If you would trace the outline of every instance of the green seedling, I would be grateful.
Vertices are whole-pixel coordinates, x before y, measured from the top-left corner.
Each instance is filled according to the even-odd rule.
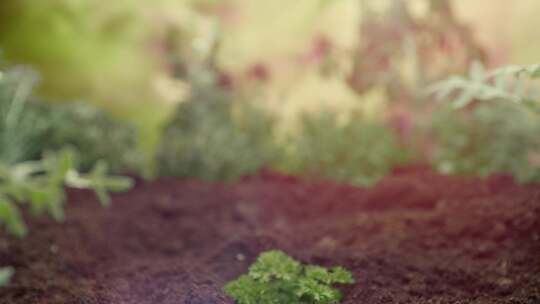
[[[351,273],[338,266],[328,270],[320,266],[308,265],[303,265],[280,251],[275,250],[262,253],[254,264],[250,266],[248,274],[242,275],[238,279],[227,284],[224,288],[225,292],[240,304],[280,304],[284,303],[307,304],[333,304],[341,302],[342,294],[338,289],[331,287],[335,284],[351,284],[355,282]]]

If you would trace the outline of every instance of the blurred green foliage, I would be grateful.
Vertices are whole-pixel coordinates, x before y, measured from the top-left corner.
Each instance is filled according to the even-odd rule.
[[[46,1],[24,0],[1,0],[0,5],[0,49],[9,64],[29,64],[44,77],[38,89],[40,95],[51,101],[62,101],[81,100],[108,110],[116,116],[136,125],[140,145],[145,158],[149,159],[157,141],[160,126],[166,118],[167,106],[160,98],[153,85],[157,76],[160,72],[159,61],[147,47],[149,31],[153,30],[153,25],[146,17],[143,2],[139,0],[122,0],[105,2],[97,0],[62,0]]]
[[[1,287],[7,283],[13,275],[14,271],[12,267],[4,267],[0,268],[0,287]]]
[[[291,132],[284,141],[275,137],[276,122],[269,113],[250,103],[236,99],[232,94],[214,86],[203,85],[195,88],[190,99],[180,104],[174,119],[165,130],[157,158],[160,174],[187,177],[194,176],[206,180],[233,180],[254,173],[264,166],[289,174],[302,176],[313,179],[327,178],[359,185],[372,185],[386,174],[394,167],[407,161],[409,157],[409,151],[399,144],[397,137],[391,129],[379,123],[362,120],[351,120],[343,124],[339,123],[335,114],[305,115],[301,121],[299,133]]]
[[[514,66],[506,66],[487,72],[481,64],[477,63],[471,67],[468,77],[454,76],[431,87],[429,92],[437,94],[438,99],[451,99],[450,107],[445,107],[434,116],[433,122],[434,136],[437,146],[434,158],[435,165],[441,172],[451,174],[465,174],[487,176],[497,173],[505,173],[513,175],[520,182],[540,181],[540,165],[533,160],[540,156],[540,105],[536,91],[536,84],[527,82],[540,76],[540,65],[534,65],[526,67]]]
[[[107,165],[103,162],[98,162],[88,174],[82,174],[77,171],[77,155],[73,149],[65,148],[56,153],[49,152],[44,154],[42,159],[35,161],[26,161],[11,165],[0,162],[0,223],[4,224],[9,232],[17,236],[22,237],[26,235],[27,229],[16,204],[23,204],[28,203],[33,214],[37,215],[48,214],[57,221],[64,221],[63,205],[65,197],[64,186],[83,189],[90,189],[94,190],[98,198],[103,205],[110,205],[110,199],[106,191],[124,191],[130,188],[132,184],[130,179],[122,177],[107,177]]]
[[[526,66],[508,65],[489,71],[479,62],[474,62],[471,66],[467,76],[452,76],[429,87],[427,91],[428,94],[435,94],[436,99],[441,100],[448,99],[452,99],[451,104],[456,109],[463,108],[477,100],[487,101],[500,100],[507,102],[517,103],[529,108],[540,113],[540,106],[537,83],[533,80],[540,78],[540,64]]]
[[[188,0],[145,2],[141,0],[122,0],[105,3],[98,0],[0,0],[0,46],[8,62],[32,64],[44,77],[38,92],[53,100],[80,99],[110,109],[116,117],[85,104],[49,105],[30,96],[35,78],[16,71],[6,73],[0,83],[0,160],[10,164],[39,159],[45,150],[56,150],[68,144],[84,152],[80,157],[81,168],[88,169],[99,159],[107,161],[115,172],[136,170],[155,160],[159,174],[197,177],[207,180],[231,180],[255,172],[264,166],[309,178],[328,178],[360,185],[372,185],[394,167],[407,161],[409,154],[386,124],[360,119],[339,120],[337,114],[322,113],[303,117],[300,126],[284,140],[276,140],[276,118],[247,100],[279,99],[288,102],[276,112],[298,108],[292,102],[304,101],[320,111],[311,100],[323,99],[334,104],[344,98],[356,103],[358,96],[386,96],[374,102],[387,105],[388,113],[398,104],[408,107],[417,96],[416,90],[427,82],[461,70],[474,59],[485,59],[483,50],[459,18],[451,1],[380,1],[302,1],[284,15],[281,2],[254,1],[250,3]],[[442,171],[486,175],[499,170],[515,172],[525,170],[525,161],[536,149],[534,140],[519,132],[536,132],[536,123],[524,111],[516,110],[505,119],[498,105],[452,114],[444,109],[433,122],[439,144],[434,161]],[[511,66],[492,71],[474,63],[468,76],[452,78],[433,87],[443,97],[452,97],[456,108],[474,104],[476,100],[512,100],[538,112],[538,99],[532,98],[521,79],[538,76],[539,66],[521,67]],[[214,73],[229,76],[231,92],[216,89],[215,84],[202,84],[192,79],[173,79],[172,74],[189,75],[200,62],[209,62]],[[166,118],[167,107],[153,92],[158,81],[167,78],[160,87],[170,99],[178,101],[191,88],[191,97],[179,104],[174,118],[162,133],[161,124]],[[497,144],[506,147],[472,153],[469,142],[501,135]],[[310,81],[300,75],[314,73],[330,61],[340,62],[335,71]],[[519,154],[518,160],[498,160],[526,142],[528,152]],[[276,31],[267,26],[269,21],[280,23],[287,31]],[[136,124],[137,130],[116,120],[119,115]],[[257,92],[247,98],[240,98],[236,89]],[[255,81],[252,74],[258,68],[264,79]],[[503,130],[488,130],[495,120]],[[153,152],[160,136],[161,140],[156,158]],[[506,81],[518,74],[520,81]],[[519,173],[521,180],[533,173]],[[481,131],[468,129],[484,124]],[[346,20],[342,14],[355,11]],[[488,153],[499,153],[497,157],[488,157]],[[311,14],[314,5],[320,13]],[[328,8],[329,15],[321,14]]]
[[[434,158],[434,164],[440,172],[448,174],[458,174],[477,175],[485,177],[498,173],[506,173],[514,176],[521,182],[539,181],[540,175],[540,167],[531,164],[530,157],[540,154],[540,118],[526,109],[512,104],[498,103],[494,102],[490,104],[481,104],[470,111],[460,112],[450,109],[440,111],[434,118],[434,136],[437,146]]]
[[[142,26],[135,20],[139,17],[135,0],[122,0],[109,2],[105,5],[99,1],[87,0],[66,0],[44,1],[22,0],[5,0],[0,2],[0,45],[8,62],[30,64],[46,76],[43,83],[43,91],[53,99],[64,100],[82,96],[92,99],[101,99],[114,96],[114,90],[127,92],[123,86],[128,84],[134,85],[143,83],[135,77],[149,77],[144,75],[148,70],[148,60],[143,60],[144,54],[140,44],[142,43]],[[135,65],[140,72],[133,73]],[[111,84],[110,79],[115,79]]]
[[[37,74],[24,67],[17,67],[0,73],[0,222],[4,223],[10,232],[19,236],[26,235],[26,229],[15,203],[29,203],[34,214],[47,213],[57,220],[63,220],[64,186],[94,189],[102,204],[108,204],[109,200],[106,191],[110,190],[119,191],[129,188],[131,182],[123,178],[108,178],[106,162],[113,163],[117,171],[134,169],[136,154],[133,130],[115,121],[105,113],[90,106],[81,104],[63,105],[46,104],[34,97],[33,88],[38,79]],[[83,175],[77,172],[80,167],[85,171],[92,169],[90,173]],[[66,146],[73,147],[82,153],[78,154]]]
[[[114,172],[140,170],[142,163],[137,148],[135,129],[128,125],[117,121],[104,111],[83,103],[69,104],[50,104],[37,99],[33,95],[32,90],[37,78],[33,72],[23,67],[18,67],[1,74],[0,87],[0,161],[11,164],[28,160],[35,160],[41,157],[43,152],[49,150],[57,150],[67,145],[74,146],[77,150],[85,152],[80,155],[80,165],[83,170],[89,170],[97,160],[103,160],[110,164]]]
[[[234,100],[230,93],[210,84],[195,84],[190,98],[179,105],[173,120],[166,127],[158,150],[157,159],[160,174],[187,177],[193,176],[206,180],[233,180],[256,172],[263,166],[277,157],[278,149],[274,142],[273,127],[273,118],[253,104],[239,100]]]
[[[86,104],[55,105],[45,103],[35,98],[33,88],[38,79],[37,74],[24,67],[17,67],[4,72],[0,71],[0,224],[5,225],[7,231],[21,238],[27,234],[27,229],[18,207],[19,204],[28,204],[34,215],[48,214],[59,222],[64,218],[63,204],[65,199],[65,187],[69,187],[94,190],[100,202],[104,205],[110,205],[109,191],[123,191],[131,188],[132,182],[129,178],[107,176],[108,170],[107,161],[112,163],[116,171],[136,170],[140,164],[135,146],[135,133],[131,128],[114,120],[106,113]],[[0,268],[0,286],[5,284],[13,274],[13,268]],[[65,146],[76,147],[83,154],[78,154],[72,149]],[[90,173],[84,174],[77,171],[81,168]]]
[[[286,143],[286,153],[275,166],[281,171],[302,176],[313,179],[326,178],[366,186],[372,185],[387,174],[395,166],[405,163],[410,158],[410,152],[399,143],[397,136],[390,128],[380,123],[360,119],[350,118],[344,122],[339,122],[337,114],[329,112],[324,113],[306,115],[302,118],[299,132],[290,136]]]

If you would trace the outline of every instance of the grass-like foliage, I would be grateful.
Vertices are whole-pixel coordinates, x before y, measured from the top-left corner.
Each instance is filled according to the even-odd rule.
[[[196,177],[206,180],[234,180],[240,177],[256,172],[276,155],[273,132],[273,119],[267,114],[253,105],[240,101],[234,102],[230,94],[216,87],[203,86],[194,88],[190,99],[180,104],[175,116],[164,132],[163,139],[158,152],[158,162],[160,170],[160,174],[184,177]]]
[[[64,187],[94,190],[101,204],[106,206],[110,204],[110,199],[107,191],[124,191],[132,187],[132,182],[129,178],[107,175],[107,165],[103,162],[98,162],[89,173],[83,174],[77,171],[76,153],[72,149],[66,148],[57,153],[45,153],[43,159],[36,161],[28,161],[11,165],[0,163],[0,224],[4,224],[9,232],[20,237],[27,235],[27,228],[21,216],[18,204],[29,204],[30,210],[34,215],[48,214],[57,221],[63,221],[64,217],[63,206],[65,195]]]
[[[309,304],[328,304],[339,303],[342,297],[340,291],[332,286],[336,284],[352,284],[354,280],[351,273],[340,267],[335,267],[329,270],[319,266],[309,265],[303,265],[280,251],[269,251],[261,254],[254,264],[250,266],[248,274],[242,275],[238,279],[227,284],[224,288],[225,292],[240,304],[276,304],[286,303]]]
[[[407,161],[409,154],[403,146],[399,144],[396,134],[388,127],[380,123],[362,120],[350,119],[344,123],[340,122],[335,114],[327,113],[305,115],[302,120],[299,132],[289,138],[285,155],[277,165],[278,169],[287,173],[299,175],[309,178],[326,178],[358,185],[368,186],[372,185],[387,174],[394,167]]]
[[[114,172],[133,170],[140,167],[141,163],[137,148],[135,129],[112,118],[108,113],[83,103],[69,104],[54,104],[46,103],[36,99],[32,94],[32,89],[38,77],[33,72],[23,67],[17,67],[0,74],[0,161],[11,164],[23,161],[39,159],[45,150],[57,150],[67,145],[73,146],[79,151],[84,151],[79,157],[80,167],[85,170],[90,169],[95,162],[103,160],[110,164]]]

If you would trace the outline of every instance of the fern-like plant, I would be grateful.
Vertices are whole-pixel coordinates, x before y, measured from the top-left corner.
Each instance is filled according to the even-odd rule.
[[[280,251],[275,250],[262,253],[254,264],[250,266],[248,274],[242,275],[238,279],[227,284],[224,288],[225,292],[240,304],[280,304],[284,303],[307,304],[334,304],[339,303],[342,297],[340,291],[331,286],[337,284],[350,284],[354,282],[352,274],[340,267],[336,267],[330,270],[315,265],[303,265]]]

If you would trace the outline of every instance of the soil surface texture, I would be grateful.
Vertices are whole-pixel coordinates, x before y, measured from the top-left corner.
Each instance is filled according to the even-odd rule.
[[[113,195],[113,206],[102,209],[90,191],[69,191],[65,223],[59,225],[48,219],[27,217],[31,234],[23,241],[0,233],[0,265],[14,266],[17,273],[8,285],[0,289],[0,303],[135,304],[193,304],[234,303],[222,291],[223,285],[243,273],[262,251],[279,248],[302,262],[328,266],[341,265],[353,272],[356,284],[342,287],[345,304],[414,303],[495,303],[540,304],[540,185],[517,186],[510,177],[499,176],[484,180],[441,176],[420,166],[398,169],[373,188],[360,188],[328,182],[308,182],[266,171],[229,185],[167,178],[152,182],[138,181],[133,191]]]

